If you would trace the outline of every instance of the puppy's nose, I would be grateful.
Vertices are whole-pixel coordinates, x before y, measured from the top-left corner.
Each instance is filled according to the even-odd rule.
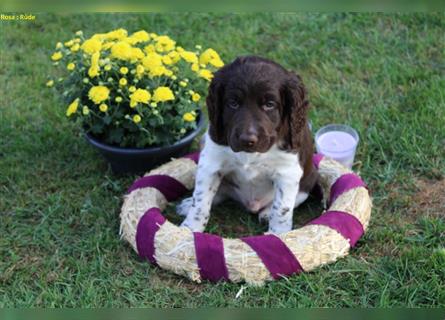
[[[247,147],[253,147],[258,141],[258,137],[255,133],[249,132],[247,133],[242,133],[239,138],[242,144]]]

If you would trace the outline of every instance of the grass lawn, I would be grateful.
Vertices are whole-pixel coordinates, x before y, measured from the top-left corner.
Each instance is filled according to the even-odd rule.
[[[120,307],[124,306],[185,307],[209,306],[330,307],[445,306],[445,13],[397,15],[391,14],[127,14],[37,15],[35,21],[0,21],[0,38],[0,306],[79,307]],[[369,230],[348,257],[311,272],[268,284],[263,287],[247,287],[239,298],[235,298],[241,284],[196,284],[141,261],[128,245],[119,239],[119,214],[123,194],[135,176],[115,176],[99,155],[86,143],[77,127],[66,119],[65,106],[45,84],[47,76],[54,73],[49,56],[57,41],[68,40],[74,31],[81,29],[87,35],[119,27],[134,31],[142,29],[168,34],[186,47],[202,44],[218,50],[226,63],[241,54],[258,54],[275,60],[301,74],[308,88],[312,105],[310,116],[315,128],[330,123],[347,123],[358,129],[361,139],[354,167],[369,185],[373,197],[374,207]],[[215,208],[208,230],[228,237],[260,233],[265,228],[232,202]],[[297,226],[322,212],[320,204],[312,200],[295,211]],[[169,207],[168,218],[177,221]]]

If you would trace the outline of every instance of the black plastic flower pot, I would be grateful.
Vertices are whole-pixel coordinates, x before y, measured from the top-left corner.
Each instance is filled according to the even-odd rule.
[[[125,148],[108,145],[98,140],[89,134],[85,134],[87,141],[101,153],[108,162],[109,162],[114,173],[118,174],[133,173],[137,174],[146,172],[161,164],[165,163],[171,160],[171,158],[178,158],[188,153],[193,141],[203,128],[205,124],[203,114],[201,113],[198,118],[197,128],[175,143],[167,146],[150,148]]]

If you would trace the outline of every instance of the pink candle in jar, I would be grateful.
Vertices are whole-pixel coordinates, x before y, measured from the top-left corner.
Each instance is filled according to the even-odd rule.
[[[350,169],[353,163],[357,145],[359,141],[359,137],[356,130],[346,125],[331,124],[321,128],[316,132],[315,140],[317,152],[329,157],[341,163]]]

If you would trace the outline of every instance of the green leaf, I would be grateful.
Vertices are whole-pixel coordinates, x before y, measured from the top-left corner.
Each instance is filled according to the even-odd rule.
[[[103,122],[107,125],[109,125],[112,121],[112,120],[111,116],[107,115],[103,118]]]
[[[124,133],[124,130],[121,128],[114,128],[116,129],[111,129],[109,134],[109,138],[110,142],[118,144],[120,144]]]
[[[102,133],[103,129],[103,127],[104,127],[102,123],[98,122],[94,124],[93,124],[91,128],[91,132],[97,135],[98,134]]]

